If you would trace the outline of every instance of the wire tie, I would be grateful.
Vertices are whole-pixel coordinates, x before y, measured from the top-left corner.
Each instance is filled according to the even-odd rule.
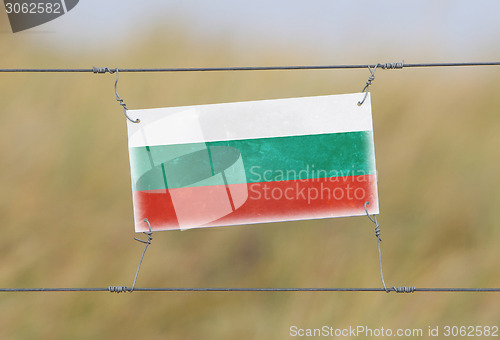
[[[412,287],[392,287],[392,290],[397,293],[414,293],[416,288],[414,286]]]
[[[108,73],[112,74],[116,72],[116,69],[111,69],[107,67],[93,67],[92,71],[93,71],[94,74],[103,74]]]
[[[367,205],[370,204],[368,200],[364,203],[364,207],[366,214],[372,223],[373,222],[375,225],[375,235],[377,239],[378,248],[379,262],[381,280],[383,285],[384,290],[388,293],[392,291],[399,293],[412,293],[415,291],[415,287],[394,287],[394,286],[390,289],[386,287],[385,281],[384,279],[382,261],[381,248],[380,244],[382,240],[380,236],[381,232],[380,225],[377,220],[375,213],[371,217],[367,209]]]
[[[362,91],[362,93],[366,93],[365,94],[362,100],[357,103],[359,107],[363,104],[367,97],[369,90],[369,86],[372,85],[372,82],[375,78],[375,72],[378,67],[382,68],[383,69],[402,69],[404,66],[404,59],[402,62],[390,63],[386,63],[382,64],[378,63],[375,65],[373,69],[368,64],[368,68],[371,74],[370,75]]]
[[[368,79],[362,91],[362,93],[366,93],[361,101],[358,101],[357,105],[360,106],[363,104],[367,97],[368,93],[369,86],[373,83],[372,82],[375,78],[375,72],[377,68],[380,64],[376,64],[373,69],[368,65],[368,68],[371,74]]]
[[[108,289],[109,292],[114,293],[120,293],[129,291],[129,289],[125,286],[109,286]]]
[[[140,119],[133,120],[128,116],[127,111],[128,109],[125,102],[124,101],[119,95],[117,91],[117,86],[119,78],[119,69],[117,68],[101,67],[93,67],[92,70],[94,74],[103,74],[108,73],[112,74],[116,73],[116,77],[115,84],[114,86],[116,99],[123,108],[124,112],[124,114],[128,120],[134,123],[139,123]]]
[[[116,76],[115,85],[114,84],[116,99],[123,108],[124,112],[124,114],[128,120],[134,123],[139,123],[140,121],[140,119],[138,119],[134,120],[129,117],[127,113],[128,108],[127,107],[125,102],[124,104],[124,101],[119,95],[117,91],[117,86],[119,78],[119,71],[117,67],[114,71],[112,71],[108,68],[105,68],[111,73],[112,73],[116,72]]]
[[[143,220],[148,224],[148,227],[149,231],[147,232],[142,232],[149,237],[147,239],[146,241],[136,238],[134,238],[135,240],[145,244],[145,248],[144,249],[139,263],[137,268],[132,287],[130,289],[126,286],[109,286],[108,289],[109,292],[116,293],[128,292],[132,293],[134,290],[138,276],[140,268],[142,264],[146,251],[152,240],[152,231],[151,226],[147,218]]]
[[[383,69],[402,69],[404,66],[404,59],[402,62],[388,63],[380,64],[379,67],[381,67]]]
[[[374,213],[372,218],[367,209],[367,205],[370,204],[368,200],[364,203],[364,207],[366,214],[372,223],[373,222],[375,225],[375,235],[377,238],[378,249],[379,259],[380,275],[384,290],[388,293],[391,291],[386,287],[386,286],[383,274],[382,259],[380,243],[382,242],[380,235],[381,234],[380,225],[378,222],[375,214]]]
[[[142,232],[148,237],[146,241],[136,238],[134,238],[135,240],[145,244],[145,248],[144,249],[139,263],[137,268],[132,287],[132,288],[128,291],[132,293],[134,290],[138,276],[146,251],[151,243],[152,239],[152,233],[151,225],[148,219],[146,217],[144,220],[148,225],[149,232]]]

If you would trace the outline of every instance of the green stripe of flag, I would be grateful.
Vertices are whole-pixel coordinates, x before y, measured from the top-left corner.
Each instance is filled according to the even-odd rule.
[[[167,179],[170,188],[206,185],[204,180],[224,170],[236,161],[240,152],[244,167],[245,176],[228,176],[229,184],[262,182],[366,175],[375,173],[375,162],[372,130],[354,132],[237,140],[212,142],[130,148],[131,164],[136,164],[132,170],[133,190],[144,190],[165,189],[164,178],[156,178],[162,171],[154,169],[165,163],[165,169],[171,169],[172,176]],[[155,162],[155,168],[151,168],[151,157]],[[174,159],[168,155],[175,155]]]

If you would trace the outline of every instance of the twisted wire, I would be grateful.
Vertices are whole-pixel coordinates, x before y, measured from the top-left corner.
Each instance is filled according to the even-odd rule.
[[[148,247],[151,243],[152,239],[152,232],[151,225],[148,219],[147,218],[143,220],[148,224],[149,232],[143,232],[146,236],[147,234],[147,239],[146,241],[136,238],[134,238],[135,240],[145,244],[145,248],[144,249],[139,263],[137,268],[132,287],[129,291],[132,292],[134,291],[138,275],[146,252]]]
[[[382,259],[381,250],[381,245],[382,240],[380,236],[381,232],[380,226],[374,213],[372,218],[368,212],[367,205],[371,204],[367,200],[364,204],[364,207],[366,214],[372,223],[373,222],[375,225],[375,235],[377,239],[379,262],[380,274],[383,287],[386,293],[393,291],[397,293],[414,293],[416,289],[415,287],[396,287],[392,286],[389,290],[386,286],[383,273]]]
[[[389,63],[379,64],[379,68],[380,67],[383,69],[401,69],[405,66],[404,61],[404,60],[401,62]]]
[[[378,64],[372,69],[369,65],[368,68],[371,74],[368,79],[362,91],[363,94],[364,92],[364,96],[362,100],[357,103],[359,107],[360,106],[365,102],[365,101],[367,97],[368,93],[369,86],[373,83],[372,82],[375,78],[375,72],[377,68],[380,64]]]
[[[108,289],[109,292],[114,293],[118,293],[118,294],[123,292],[127,292],[130,290],[125,286],[109,286]]]
[[[415,287],[392,287],[392,290],[396,292],[397,293],[414,293],[416,289]]]
[[[93,73],[96,74],[103,74],[108,73],[112,74],[116,72],[117,72],[118,69],[116,68],[112,69],[107,67],[93,67],[92,70]]]
[[[381,234],[380,225],[378,222],[375,214],[373,214],[373,219],[368,212],[367,207],[370,204],[368,200],[364,203],[364,207],[366,214],[371,221],[375,224],[375,234],[377,238],[378,249],[379,259],[379,264],[381,280],[385,291],[388,293],[391,291],[386,287],[383,272],[381,250],[380,242],[381,244],[382,240],[379,234]]]
[[[115,91],[116,99],[123,108],[124,114],[127,119],[133,123],[139,123],[141,119],[138,119],[134,120],[129,117],[127,113],[128,108],[127,107],[125,102],[124,104],[124,100],[119,96],[117,89],[117,86],[119,78],[119,69],[117,68],[113,71],[108,68],[104,68],[104,74],[106,71],[112,74],[112,73],[116,72],[116,78],[114,87]],[[103,69],[103,68],[99,68],[99,71]]]

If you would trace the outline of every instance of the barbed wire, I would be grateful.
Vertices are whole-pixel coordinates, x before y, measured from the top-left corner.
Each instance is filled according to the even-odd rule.
[[[317,70],[340,69],[362,69],[378,67],[384,69],[418,68],[429,67],[453,67],[476,66],[500,66],[500,62],[459,62],[437,63],[409,63],[400,62],[396,63],[357,64],[331,65],[310,65],[288,66],[258,66],[214,67],[191,67],[169,68],[127,68],[105,67],[81,68],[9,68],[0,69],[0,72],[9,73],[14,73],[18,72],[23,73],[81,73],[113,73],[117,70],[121,72],[202,72],[227,71],[256,71],[279,70]]]

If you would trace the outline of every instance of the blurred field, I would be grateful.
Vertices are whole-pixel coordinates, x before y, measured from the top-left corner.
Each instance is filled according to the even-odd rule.
[[[143,246],[134,239],[125,118],[113,95],[114,76],[86,74],[0,74],[0,227],[0,287],[100,287],[131,284]],[[388,285],[427,287],[500,287],[498,208],[500,204],[500,135],[499,68],[484,68],[414,69],[377,71],[372,94],[381,215],[385,277]],[[371,293],[136,293],[131,294],[89,293],[1,293],[0,298],[0,339],[280,339],[289,338],[289,327],[356,326],[427,329],[428,325],[498,325],[500,294],[441,293],[404,295]],[[143,264],[138,282],[139,287],[380,287],[377,248],[372,223],[365,217],[156,233]],[[316,71],[156,74],[121,74],[118,91],[131,109],[360,92],[369,74],[367,70],[350,71]],[[111,67],[259,65],[300,64],[307,60],[305,52],[273,50],[264,51],[260,60],[249,61],[222,43],[192,46],[187,37],[155,43],[154,37],[134,46],[98,53],[59,55],[37,44],[29,34],[14,40],[12,35],[0,34],[0,46],[0,67]],[[385,61],[372,56],[362,62]]]

